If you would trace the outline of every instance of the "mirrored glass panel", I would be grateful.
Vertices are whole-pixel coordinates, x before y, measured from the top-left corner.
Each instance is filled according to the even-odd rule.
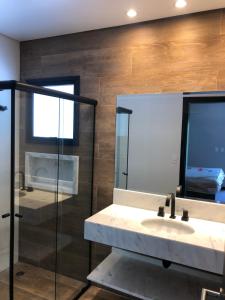
[[[132,111],[130,115],[129,128],[129,146],[126,145],[127,139],[126,122],[121,122],[121,117],[117,115],[117,121],[116,138],[117,142],[116,153],[116,187],[125,188],[131,190],[161,194],[166,194],[170,192],[175,192],[176,187],[179,183],[180,149],[182,121],[182,95],[178,94],[172,95],[140,95],[118,96],[117,106],[125,108]],[[119,178],[124,178],[124,169],[126,172],[126,162],[128,171],[126,176],[127,184],[119,185]],[[124,133],[125,140],[123,148],[121,146],[119,135],[121,132]],[[121,156],[121,148],[124,150]],[[125,153],[125,149],[130,151]],[[125,162],[125,168],[123,165]]]
[[[189,99],[187,102],[186,118],[187,116],[187,126],[186,135],[184,141],[186,141],[186,162],[185,171],[184,194],[185,196],[199,199],[207,199],[214,202],[221,203],[225,203],[225,152],[225,143],[223,138],[225,125],[225,102],[219,102],[207,100]]]
[[[116,128],[115,187],[124,189],[165,195],[169,193],[176,193],[177,187],[181,186],[181,197],[220,203],[225,203],[225,145],[223,141],[223,133],[225,126],[225,97],[219,93],[199,94],[201,93],[185,95],[177,93],[178,94],[155,94],[118,96],[117,101]]]

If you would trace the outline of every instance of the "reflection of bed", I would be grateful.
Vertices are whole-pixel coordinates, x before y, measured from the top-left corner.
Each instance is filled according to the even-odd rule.
[[[186,192],[188,196],[193,196],[201,198],[203,197],[204,198],[215,199],[215,194],[220,191],[225,177],[224,171],[220,168],[204,168],[188,167],[186,171],[186,180],[185,184],[186,186]]]

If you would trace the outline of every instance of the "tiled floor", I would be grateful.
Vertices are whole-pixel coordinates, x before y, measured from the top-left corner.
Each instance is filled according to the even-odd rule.
[[[15,288],[14,291],[15,296],[15,300],[51,300],[55,299],[55,273],[27,264],[21,263],[15,264],[15,274],[19,272],[24,272],[24,275],[16,275],[14,281]],[[79,292],[85,285],[84,283],[61,275],[57,275],[57,298],[61,300],[72,300]],[[8,299],[8,271],[0,272],[0,299],[3,300]]]

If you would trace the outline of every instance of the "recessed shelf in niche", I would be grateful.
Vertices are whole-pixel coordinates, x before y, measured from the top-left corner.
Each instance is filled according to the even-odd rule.
[[[78,194],[78,188],[79,166],[79,156],[65,155],[52,154],[48,153],[26,152],[25,155],[25,182],[26,186],[44,190],[56,192],[57,190],[62,193]],[[59,179],[58,182],[58,187],[57,184],[57,179]]]

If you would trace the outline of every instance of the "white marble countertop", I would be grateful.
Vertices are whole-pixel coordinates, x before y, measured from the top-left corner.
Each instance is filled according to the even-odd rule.
[[[157,216],[157,212],[153,211],[114,204],[96,214],[85,221],[85,239],[147,255],[204,270],[219,274],[223,273],[225,237],[225,224],[209,221],[191,218],[188,222],[181,221],[179,215],[175,221],[170,219],[168,214],[164,219],[188,225],[193,228],[193,232],[185,234],[170,229],[166,230],[153,230],[142,225],[143,221],[149,219],[162,219]]]

